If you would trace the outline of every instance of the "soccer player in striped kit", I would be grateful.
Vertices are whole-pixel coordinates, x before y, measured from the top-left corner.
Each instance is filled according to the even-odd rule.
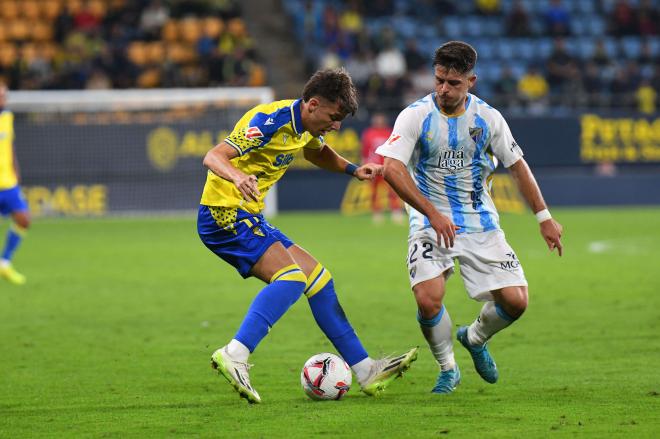
[[[30,225],[30,217],[27,203],[23,197],[19,184],[19,177],[18,166],[14,151],[13,139],[14,141],[13,112],[4,109],[7,97],[7,87],[0,83],[0,215],[5,216],[11,216],[12,221],[10,225],[0,259],[0,277],[16,285],[23,285],[26,281],[25,276],[14,269],[12,259]]]
[[[451,318],[443,303],[447,280],[454,270],[454,259],[458,260],[465,287],[470,297],[484,303],[479,315],[471,325],[459,327],[456,337],[469,352],[479,375],[488,383],[495,383],[499,377],[496,364],[487,348],[487,342],[493,335],[515,322],[526,310],[528,299],[528,288],[522,267],[499,225],[498,214],[489,192],[491,176],[499,161],[509,170],[521,193],[535,214],[540,225],[540,233],[551,251],[556,248],[560,257],[562,253],[561,235],[563,227],[551,217],[535,179],[501,114],[478,97],[469,93],[477,78],[474,72],[477,54],[471,45],[459,41],[450,41],[436,50],[433,64],[436,83],[435,91],[405,108],[398,116],[391,136],[376,152],[384,156],[384,177],[409,207],[409,250],[407,262],[410,283],[418,306],[418,323],[441,370],[432,392],[441,394],[452,393],[460,381],[460,370],[454,359]]]

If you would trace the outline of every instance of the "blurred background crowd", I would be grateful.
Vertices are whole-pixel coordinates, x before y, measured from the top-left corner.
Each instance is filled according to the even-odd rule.
[[[306,77],[288,66],[302,64],[306,75],[320,67],[346,66],[360,89],[362,104],[368,109],[378,109],[392,115],[433,88],[431,61],[434,49],[447,40],[459,39],[472,43],[479,52],[477,94],[498,108],[530,114],[546,114],[590,108],[606,111],[632,111],[651,114],[657,110],[660,81],[660,13],[657,0],[282,0],[267,7],[257,1],[219,0],[0,0],[0,77],[14,89],[80,89],[227,86],[278,86],[270,72],[277,70],[304,84]],[[287,38],[277,35],[277,47],[289,46],[289,53],[266,47],[273,38],[263,19],[285,23]],[[261,12],[266,18],[251,20]]]

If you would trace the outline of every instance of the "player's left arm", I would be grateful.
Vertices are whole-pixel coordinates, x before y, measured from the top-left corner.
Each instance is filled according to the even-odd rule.
[[[21,180],[20,169],[19,164],[17,159],[14,145],[12,143],[13,155],[13,164],[14,170],[18,184]]]
[[[344,172],[350,175],[354,176],[360,180],[371,180],[377,175],[382,174],[382,166],[377,164],[369,163],[359,166],[350,162],[340,155],[332,148],[328,144],[323,144],[320,149],[312,148],[303,148],[304,158],[320,168],[335,172]]]
[[[537,217],[540,223],[540,232],[552,252],[556,247],[560,256],[562,256],[563,250],[561,239],[563,227],[551,217],[548,210],[539,187],[525,159],[521,158],[508,168],[521,194]]]

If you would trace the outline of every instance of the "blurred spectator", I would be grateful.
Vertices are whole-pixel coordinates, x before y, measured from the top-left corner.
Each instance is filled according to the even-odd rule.
[[[603,39],[598,39],[596,42],[593,53],[591,57],[591,61],[599,67],[604,68],[608,67],[612,64],[612,60],[609,55],[605,46]]]
[[[85,0],[80,10],[73,16],[73,20],[74,28],[78,30],[85,31],[90,31],[99,28],[101,24],[100,18],[94,14],[90,7],[90,3],[89,0]]]
[[[636,90],[632,83],[628,79],[626,71],[623,67],[616,68],[614,79],[611,81],[609,90],[612,100],[612,104],[617,107],[628,109],[632,108],[633,100],[630,94]]]
[[[639,34],[643,36],[658,35],[660,23],[660,12],[658,11],[657,0],[655,6],[652,0],[642,0],[637,11],[638,29]]]
[[[553,36],[567,36],[570,32],[570,15],[567,9],[563,5],[561,0],[552,0],[544,15],[544,19],[547,33]]]
[[[656,113],[657,109],[656,103],[658,96],[657,90],[652,87],[650,80],[644,79],[636,90],[635,95],[638,111],[645,114],[651,115]]]
[[[388,122],[387,117],[384,113],[376,111],[371,118],[371,125],[364,130],[361,137],[362,146],[361,151],[362,164],[370,163],[383,164],[383,157],[375,152],[378,147],[386,142],[390,136],[392,128]],[[382,200],[387,199],[390,206],[386,206],[391,210],[392,220],[400,224],[403,220],[403,215],[400,201],[398,197],[384,179],[383,176],[377,176],[370,182],[371,188],[371,209],[374,222],[380,223],[384,220]]]
[[[431,63],[430,59],[426,56],[422,55],[419,50],[416,39],[410,38],[406,40],[406,44],[404,53],[405,63],[408,70],[415,71],[423,67],[431,69]]]
[[[54,26],[54,40],[58,43],[62,44],[65,38],[67,34],[73,29],[74,21],[73,17],[70,13],[67,5],[65,3],[55,19]]]
[[[534,66],[530,66],[525,74],[520,79],[518,82],[518,90],[520,98],[528,109],[532,112],[541,112],[547,108],[547,99],[549,91],[548,83],[539,70],[539,69]]]
[[[242,14],[241,7],[241,3],[237,0],[204,0],[208,9],[208,13],[212,15],[217,16],[221,18],[225,21],[240,17]],[[206,13],[202,15],[207,15]]]
[[[357,87],[361,89],[365,87],[369,78],[375,71],[373,56],[370,52],[363,50],[358,50],[354,55],[347,60],[345,66]]]
[[[518,93],[518,80],[514,75],[512,69],[507,65],[505,65],[502,70],[495,84],[494,89],[496,93],[502,101],[502,106],[508,106],[515,105],[518,101],[517,97]],[[526,83],[525,87],[527,87]]]
[[[112,88],[112,83],[108,75],[102,70],[96,67],[91,73],[85,84],[85,89],[108,89]]]
[[[474,0],[476,12],[482,15],[490,16],[493,15],[498,15],[501,13],[500,6],[500,0]]]
[[[162,27],[169,19],[169,8],[164,4],[162,0],[151,0],[140,16],[140,23],[139,27],[143,37],[148,40],[154,40],[160,38],[160,31]]]
[[[363,2],[365,10],[365,15],[369,17],[386,17],[391,16],[394,12],[394,0],[371,0]]]
[[[392,44],[392,45],[385,47],[376,57],[375,63],[378,74],[385,78],[398,78],[403,76],[406,72],[406,61],[401,51]]]
[[[633,7],[629,4],[627,0],[617,0],[610,16],[610,24],[609,22],[610,33],[619,36],[632,35],[636,33],[637,29],[637,20],[636,13]]]
[[[521,0],[516,0],[513,5],[512,9],[506,19],[506,29],[507,35],[514,37],[525,37],[531,35],[530,20],[529,15]]]
[[[554,42],[553,50],[547,61],[548,82],[554,94],[557,92],[561,93],[564,87],[573,76],[572,70],[577,68],[577,60],[567,51],[564,40],[561,38],[557,38]]]
[[[362,31],[364,26],[359,2],[356,0],[350,0],[347,8],[341,13],[339,21],[340,29],[349,35],[354,36],[358,35]]]
[[[638,55],[637,61],[640,65],[645,66],[651,67],[652,65],[658,61],[658,57],[654,56],[653,53],[652,48],[650,44],[648,39],[646,39],[641,42],[639,57]]]
[[[603,94],[605,90],[605,82],[602,77],[600,67],[594,62],[592,61],[587,63],[582,82],[582,88],[585,95],[584,98],[584,102],[587,107],[602,107],[607,103]]]

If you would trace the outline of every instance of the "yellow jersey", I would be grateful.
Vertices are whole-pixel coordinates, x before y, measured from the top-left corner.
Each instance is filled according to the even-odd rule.
[[[13,124],[14,116],[12,112],[5,110],[0,112],[0,190],[10,189],[18,184],[17,178],[14,165],[14,153],[13,149],[14,133]]]
[[[260,195],[257,201],[245,200],[234,184],[208,171],[207,177],[200,204],[208,206],[221,208],[223,220],[218,223],[229,224],[236,218],[236,209],[241,209],[251,214],[258,214],[263,210],[265,197],[268,191],[283,175],[294,159],[294,154],[302,148],[320,149],[323,145],[323,137],[315,137],[303,129],[301,115],[301,100],[282,100],[259,105],[250,110],[238,121],[230,135],[225,139],[226,143],[235,148],[239,155],[231,161],[232,165],[247,175],[257,176]],[[211,211],[218,212],[218,208]]]

